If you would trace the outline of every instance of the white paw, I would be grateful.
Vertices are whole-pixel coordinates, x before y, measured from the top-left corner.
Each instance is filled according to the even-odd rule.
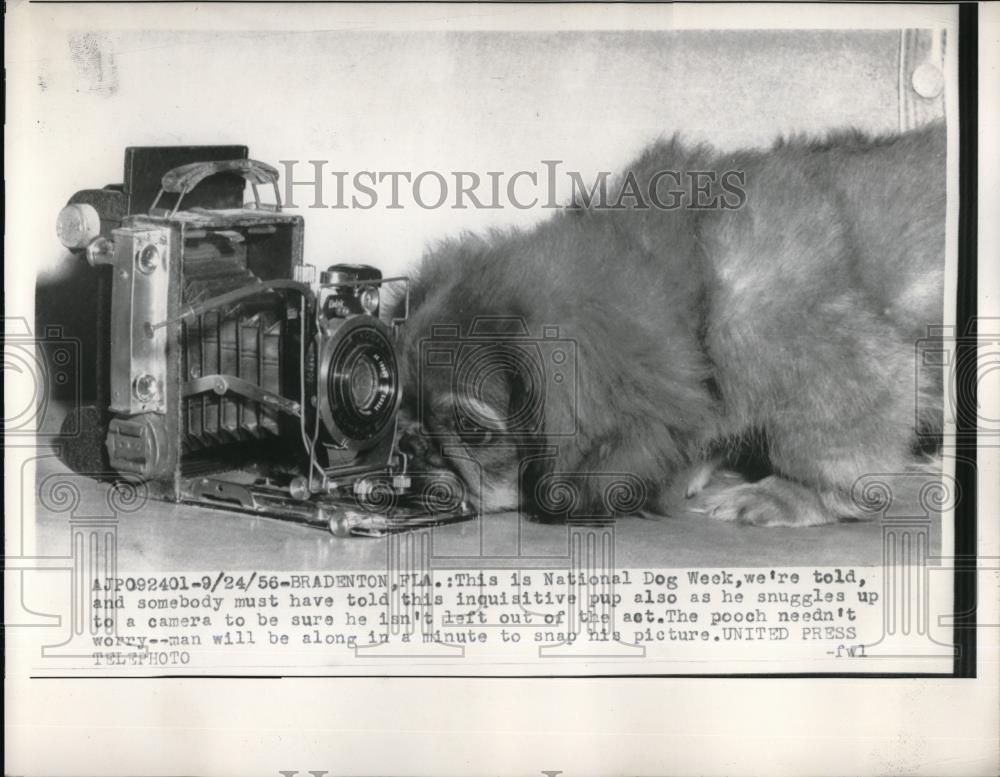
[[[770,476],[758,482],[738,485],[711,492],[704,492],[699,496],[694,510],[717,520],[764,527],[798,527],[819,525],[836,521],[835,516],[823,506],[818,494],[811,489],[776,476]]]

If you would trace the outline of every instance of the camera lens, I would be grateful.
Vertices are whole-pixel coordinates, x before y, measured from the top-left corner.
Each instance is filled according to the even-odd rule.
[[[359,317],[348,321],[324,347],[320,362],[320,385],[325,385],[325,391],[321,391],[319,410],[328,431],[335,440],[359,444],[375,441],[390,430],[399,399],[400,391],[398,371],[391,335],[382,323],[367,317]]]
[[[347,432],[352,436],[366,437],[374,431],[373,426],[379,422],[393,406],[396,393],[395,371],[378,339],[367,336],[363,331],[356,331],[354,336],[344,343],[345,347],[334,356],[329,387],[329,399],[335,413],[340,416],[342,423],[338,424],[345,431],[352,429],[359,431],[360,435]]]
[[[375,366],[370,359],[360,356],[351,367],[348,381],[350,396],[353,404],[363,412],[368,411],[376,394],[378,387],[378,375]]]

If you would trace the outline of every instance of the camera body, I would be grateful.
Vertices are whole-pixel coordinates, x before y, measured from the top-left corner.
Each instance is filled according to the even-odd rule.
[[[346,506],[359,506],[374,491],[392,491],[391,504],[405,513],[400,497],[412,486],[395,446],[396,412],[402,395],[394,343],[403,319],[385,320],[381,295],[394,282],[408,295],[406,278],[385,279],[375,267],[337,264],[320,273],[303,261],[303,218],[282,211],[275,168],[248,158],[246,146],[128,148],[124,184],[76,193],[57,218],[57,233],[65,246],[81,253],[102,276],[99,310],[98,398],[106,423],[105,443],[111,469],[143,480],[154,497],[237,509],[331,526]],[[258,186],[273,186],[274,203],[263,204]],[[253,202],[242,202],[247,182],[253,189]]]

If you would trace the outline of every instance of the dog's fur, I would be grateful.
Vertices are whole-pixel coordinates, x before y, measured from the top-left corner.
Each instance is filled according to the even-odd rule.
[[[863,515],[850,496],[855,479],[868,473],[905,471],[921,462],[914,447],[915,423],[940,430],[940,379],[924,370],[915,386],[914,343],[942,319],[945,203],[945,127],[939,123],[897,137],[871,138],[853,132],[833,134],[819,142],[801,138],[779,141],[772,149],[721,155],[674,140],[655,143],[628,168],[642,187],[658,170],[744,171],[746,201],[740,209],[567,209],[533,229],[450,240],[424,256],[413,283],[411,315],[402,340],[406,406],[413,422],[402,432],[401,447],[415,455],[415,468],[445,466],[462,474],[485,512],[520,507],[542,514],[529,483],[548,471],[584,474],[579,512],[602,515],[601,473],[631,473],[643,481],[646,512],[669,513],[677,498],[718,518],[764,525],[811,525]],[[519,428],[503,427],[525,386],[517,374],[500,371],[483,386],[453,385],[420,370],[419,344],[437,324],[458,325],[465,335],[478,316],[519,317],[535,337],[549,324],[577,343],[576,397],[569,381],[549,387],[540,418]],[[698,493],[718,465],[753,461],[755,456],[769,467],[762,479],[739,482],[708,497]],[[491,441],[455,429],[456,403],[471,402],[497,418]],[[547,429],[564,428],[576,416],[575,436],[550,438]],[[528,459],[545,443],[556,446],[555,456]],[[492,346],[502,354],[505,331]]]

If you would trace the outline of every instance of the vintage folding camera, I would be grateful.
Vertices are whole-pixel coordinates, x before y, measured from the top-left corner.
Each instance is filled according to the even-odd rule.
[[[430,481],[406,470],[406,459],[395,448],[396,414],[402,394],[394,342],[404,319],[386,320],[384,296],[392,284],[408,300],[406,278],[385,278],[372,266],[337,264],[321,272],[303,261],[303,217],[282,211],[276,169],[249,158],[245,146],[135,147],[126,150],[124,184],[77,192],[57,217],[57,234],[65,246],[81,253],[103,275],[99,305],[98,404],[111,469],[144,480],[155,497],[302,521],[337,531],[374,534],[471,517],[459,482]],[[273,188],[273,202],[262,201],[260,186]],[[248,182],[254,201],[243,203]]]

